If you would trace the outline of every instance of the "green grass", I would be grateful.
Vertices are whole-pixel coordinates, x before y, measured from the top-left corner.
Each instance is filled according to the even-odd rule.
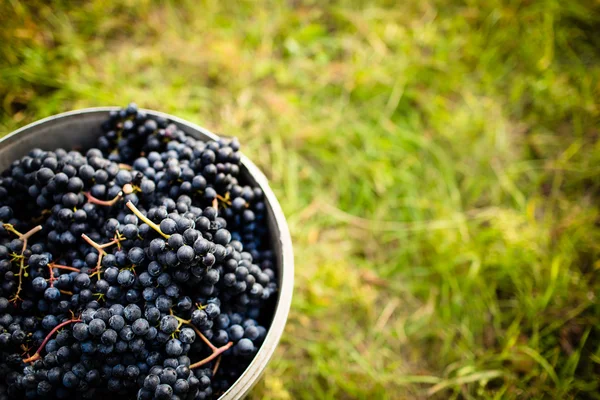
[[[96,0],[74,7],[67,2],[9,1],[0,2],[0,132],[6,133],[33,120],[70,109],[104,105],[124,105],[133,99],[143,107],[170,112],[219,132],[240,137],[247,155],[266,172],[290,222],[296,253],[296,285],[292,310],[282,343],[252,398],[293,399],[387,398],[600,398],[600,210],[600,50],[598,1],[521,0],[297,1],[259,3],[252,1],[123,1],[118,7]]]

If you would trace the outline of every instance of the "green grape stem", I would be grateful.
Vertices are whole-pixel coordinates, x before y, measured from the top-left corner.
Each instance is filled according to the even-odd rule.
[[[129,200],[126,204],[126,205],[137,217],[153,229],[161,235],[166,239],[167,239],[171,236],[170,235],[163,233],[159,226],[153,222],[148,218],[130,201]]]
[[[18,231],[10,224],[4,224],[3,226],[6,230],[11,232],[15,234],[23,243],[22,249],[20,255],[17,257],[20,261],[19,269],[19,273],[17,274],[19,278],[17,290],[14,296],[10,301],[17,302],[20,298],[20,293],[22,289],[23,278],[26,273],[27,266],[24,261],[24,253],[27,247],[28,239],[34,234],[42,230],[42,226],[38,225],[31,229],[27,232],[23,234]]]

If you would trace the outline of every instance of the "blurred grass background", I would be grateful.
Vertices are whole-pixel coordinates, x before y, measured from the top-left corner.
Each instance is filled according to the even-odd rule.
[[[6,133],[36,119],[75,108],[136,102],[141,106],[172,113],[219,132],[240,137],[246,154],[267,173],[289,219],[296,252],[296,292],[287,329],[273,362],[251,397],[278,399],[413,398],[600,398],[600,305],[598,299],[600,284],[600,131],[600,1],[519,0],[295,1],[85,1],[0,1],[0,132]]]

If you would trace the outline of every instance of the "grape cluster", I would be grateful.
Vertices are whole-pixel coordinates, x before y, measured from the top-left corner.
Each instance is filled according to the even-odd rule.
[[[82,152],[59,149],[52,151],[33,149],[28,155],[16,161],[0,175],[0,400],[28,398],[91,399],[112,393],[137,399],[212,399],[227,390],[248,365],[265,338],[278,287],[266,223],[266,209],[262,190],[243,183],[240,171],[239,142],[235,139],[203,142],[185,134],[167,119],[151,118],[133,104],[110,114],[96,148]]]

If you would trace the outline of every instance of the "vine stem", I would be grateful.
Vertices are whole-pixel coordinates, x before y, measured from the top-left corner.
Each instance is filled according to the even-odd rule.
[[[179,317],[175,315],[171,308],[170,313],[171,317],[172,316],[179,322],[178,329],[184,324],[189,324],[187,325],[193,326],[191,322],[191,320],[186,320]]]
[[[194,330],[196,333],[207,346],[214,352],[218,350],[218,348],[212,344],[200,330],[192,324],[189,324]]]
[[[123,186],[123,193],[126,194],[130,194],[134,192],[135,190],[134,186],[133,185],[128,183]]]
[[[92,275],[96,273],[100,274],[101,268],[101,264],[103,256],[107,254],[104,249],[109,247],[115,244],[118,244],[122,239],[116,238],[109,242],[100,245],[94,241],[88,236],[85,234],[81,234],[82,238],[89,244],[97,250],[99,254],[97,263],[95,268],[91,272],[93,271]]]
[[[12,224],[3,224],[3,227],[7,230],[17,235],[18,239],[23,241],[23,244],[21,253],[23,253],[25,250],[27,246],[27,240],[34,234],[41,230],[42,230],[42,226],[38,225],[31,229],[27,232],[23,234],[16,230]]]
[[[86,197],[89,203],[95,204],[103,206],[112,206],[118,202],[123,196],[123,192],[121,190],[114,198],[110,200],[102,200],[95,198],[97,197],[92,196],[90,192],[83,192]]]
[[[215,376],[217,372],[220,365],[220,364],[222,357],[220,356],[218,357],[212,372],[213,376]]]
[[[23,242],[21,253],[19,256],[20,261],[18,277],[19,277],[19,281],[16,293],[12,299],[16,304],[16,301],[20,299],[20,293],[22,289],[23,276],[27,267],[24,263],[24,253],[27,247],[28,239],[34,234],[42,230],[42,226],[38,225],[31,229],[27,232],[23,234],[16,230],[13,225],[9,224],[3,224],[3,226],[6,230],[11,232],[18,236],[18,239]]]
[[[54,333],[55,333],[60,329],[65,326],[72,323],[81,322],[81,319],[73,319],[62,322],[58,325],[49,332],[40,346],[36,351],[33,356],[27,358],[22,361],[25,363],[33,362],[41,358],[41,352]]]
[[[190,365],[188,369],[193,369],[198,368],[208,363],[214,359],[219,356],[233,346],[233,342],[230,342],[225,345],[218,348],[209,356],[202,360]]]
[[[167,239],[171,236],[170,235],[163,233],[159,226],[153,222],[148,218],[130,201],[129,200],[126,204],[126,205],[137,217],[153,229],[161,235],[166,239]]]
[[[200,338],[211,350],[212,354],[205,358],[189,366],[190,369],[194,369],[206,364],[218,357],[224,352],[233,346],[233,342],[229,342],[225,345],[218,348],[211,343],[206,337],[190,320],[186,320],[179,317],[173,314],[171,309],[170,314],[178,320],[181,324],[185,324],[190,326],[196,333]],[[220,363],[220,357],[215,366],[214,371],[216,372]]]
[[[54,273],[53,271],[55,268],[58,269],[66,270],[76,272],[80,272],[80,270],[76,268],[68,266],[60,265],[52,263],[48,264],[48,265],[50,276],[50,286],[53,287],[53,284],[56,279],[55,277],[54,279]]]
[[[230,197],[229,192],[227,192],[224,197],[218,194],[217,194],[216,198],[225,204],[229,206],[232,204],[230,199],[228,198]]]

